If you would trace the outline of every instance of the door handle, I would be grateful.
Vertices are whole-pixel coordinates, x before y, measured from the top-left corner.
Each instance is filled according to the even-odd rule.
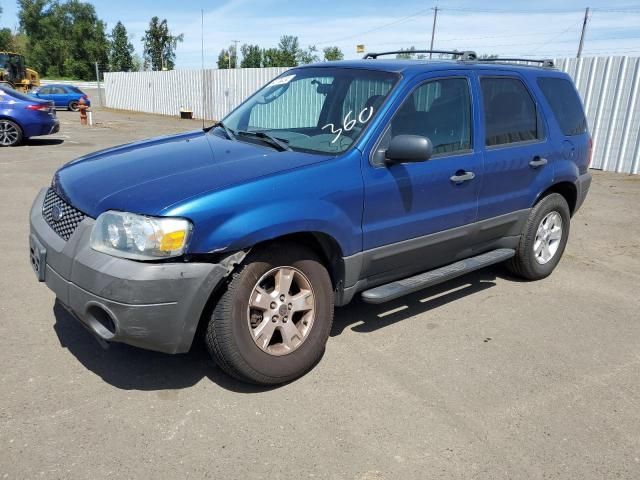
[[[548,163],[548,159],[539,156],[535,156],[534,159],[529,162],[530,166],[535,169],[545,165]]]
[[[450,177],[450,179],[453,183],[457,184],[461,184],[465,182],[473,180],[475,177],[475,173],[473,172],[465,171],[461,170],[457,172],[456,173],[456,174]]]

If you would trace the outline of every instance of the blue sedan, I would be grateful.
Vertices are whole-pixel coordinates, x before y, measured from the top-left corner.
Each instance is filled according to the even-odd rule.
[[[14,146],[31,137],[52,134],[59,132],[59,124],[54,107],[51,102],[34,98],[16,91],[6,86],[0,86],[0,146]]]
[[[55,84],[51,84],[42,87],[34,91],[33,95],[42,99],[54,102],[56,108],[64,108],[73,111],[77,111],[80,100],[84,99],[85,103],[90,107],[90,101],[87,95],[78,88],[70,85]]]

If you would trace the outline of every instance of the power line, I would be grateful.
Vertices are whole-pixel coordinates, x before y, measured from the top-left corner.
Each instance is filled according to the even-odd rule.
[[[361,32],[329,41],[327,42],[320,42],[316,45],[326,45],[341,42],[343,41],[361,37],[370,33],[407,21],[411,20],[415,20],[415,17],[432,9],[428,8],[413,13],[413,14],[407,16],[388,23],[383,24]]]

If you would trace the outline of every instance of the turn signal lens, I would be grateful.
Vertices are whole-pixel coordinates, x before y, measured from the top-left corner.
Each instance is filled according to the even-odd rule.
[[[164,234],[160,242],[159,250],[165,252],[170,252],[179,250],[183,247],[185,243],[186,233],[183,229],[179,231],[177,231]]]

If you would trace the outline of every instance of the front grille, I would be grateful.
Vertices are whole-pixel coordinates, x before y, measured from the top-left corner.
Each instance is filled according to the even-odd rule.
[[[60,197],[55,192],[52,188],[49,188],[46,194],[43,205],[43,216],[48,225],[61,237],[66,241],[72,236],[78,225],[86,216],[86,215],[67,203]],[[54,220],[52,211],[56,205],[62,211],[62,216],[58,221]]]

